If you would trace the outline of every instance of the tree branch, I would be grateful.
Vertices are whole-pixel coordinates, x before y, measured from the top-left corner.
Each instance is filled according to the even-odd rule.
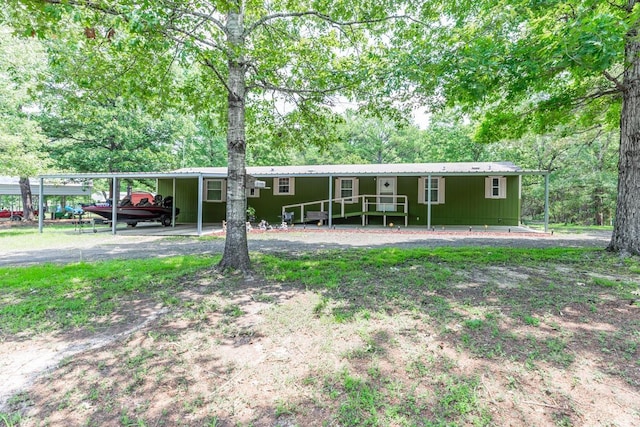
[[[218,70],[216,66],[209,60],[205,58],[199,63],[211,69],[222,84],[224,86],[228,93],[234,93],[228,85],[226,80]]]
[[[181,44],[185,44],[185,40],[187,38],[191,38],[197,42],[216,50],[218,50],[227,55],[228,53],[225,49],[218,44],[205,39],[194,34],[193,33],[174,26],[168,26],[161,32],[176,42]],[[184,39],[181,39],[169,33],[169,31],[173,31],[182,35],[186,37]]]
[[[46,3],[58,5],[68,4],[73,6],[86,7],[90,9],[99,11],[108,14],[115,16],[123,16],[124,14],[116,9],[102,6],[91,0],[42,0]]]
[[[313,89],[297,89],[278,86],[269,83],[264,80],[251,86],[253,87],[267,90],[288,94],[307,95],[326,95],[334,93],[346,88],[350,86],[346,85],[343,85],[325,89],[321,90]]]
[[[620,92],[624,92],[626,90],[626,86],[615,77],[605,70],[603,72],[604,77],[608,80],[612,82]]]
[[[204,13],[196,11],[184,9],[177,8],[173,8],[174,12],[184,15],[196,17],[202,19],[202,22],[207,21],[212,23],[226,36],[228,36],[228,32],[223,22],[218,19],[213,17],[214,12],[215,14],[215,9],[210,13]]]
[[[266,16],[260,19],[251,25],[244,31],[243,36],[247,37],[259,27],[272,20],[281,19],[301,17],[305,17],[309,16],[318,18],[329,23],[342,27],[360,25],[383,22],[398,19],[412,19],[411,17],[404,15],[394,15],[382,18],[358,21],[339,21],[332,18],[328,15],[321,13],[317,11],[311,10],[312,11],[284,13],[277,13]]]

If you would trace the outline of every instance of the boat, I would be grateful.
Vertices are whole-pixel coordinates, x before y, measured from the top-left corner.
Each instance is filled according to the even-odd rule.
[[[169,226],[172,224],[173,206],[173,197],[169,196],[163,199],[161,195],[156,195],[152,201],[147,198],[142,198],[138,204],[133,204],[130,197],[126,196],[119,204],[116,210],[116,222],[126,222],[128,226],[135,227],[138,222],[142,222],[155,221],[159,222],[164,226]],[[111,201],[83,206],[84,211],[96,214],[104,218],[108,221],[112,221],[113,211],[113,207]],[[175,216],[178,216],[180,209],[175,207]]]

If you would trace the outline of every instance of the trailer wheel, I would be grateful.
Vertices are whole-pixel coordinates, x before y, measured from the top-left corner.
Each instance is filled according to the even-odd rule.
[[[171,226],[172,222],[171,217],[170,217],[166,215],[162,215],[160,218],[160,221],[162,225],[166,227]]]
[[[133,228],[137,226],[137,222],[129,222],[128,221],[127,226]]]
[[[11,221],[20,221],[22,220],[22,216],[18,215],[12,215],[10,218]]]

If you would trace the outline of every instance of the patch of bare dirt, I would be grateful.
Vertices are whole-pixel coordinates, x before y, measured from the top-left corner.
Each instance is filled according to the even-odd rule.
[[[40,354],[51,368],[7,404],[10,412],[22,411],[20,425],[110,426],[123,425],[307,426],[344,425],[346,406],[350,403],[349,383],[379,393],[371,398],[373,407],[383,400],[386,406],[415,414],[415,420],[447,419],[445,397],[457,404],[453,393],[469,389],[490,425],[562,425],[625,426],[640,425],[640,307],[612,298],[544,302],[546,289],[554,283],[557,272],[520,268],[495,267],[470,271],[455,279],[456,286],[424,293],[425,310],[363,311],[347,321],[336,321],[334,310],[349,302],[307,290],[265,283],[260,280],[202,278],[178,296],[183,304],[169,311],[144,303],[127,318],[128,327],[93,335],[51,336],[0,343],[0,353],[17,361],[1,370],[21,370],[18,355]],[[474,418],[463,418],[469,425]]]

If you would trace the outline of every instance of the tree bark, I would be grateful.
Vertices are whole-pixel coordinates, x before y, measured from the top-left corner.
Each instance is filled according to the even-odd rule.
[[[620,126],[619,170],[618,193],[615,221],[612,237],[608,250],[625,254],[640,255],[640,55],[640,40],[638,40],[638,24],[637,26],[627,34],[625,53],[626,64],[623,81],[623,96]]]
[[[21,190],[22,203],[23,215],[23,219],[29,221],[34,221],[35,217],[34,216],[32,194],[29,179],[28,177],[20,177],[19,181],[19,185]]]
[[[251,266],[248,251],[246,223],[246,173],[245,104],[246,85],[245,78],[245,66],[242,53],[244,46],[243,30],[244,30],[242,11],[240,6],[238,11],[232,11],[228,13],[227,29],[228,33],[229,49],[233,54],[228,63],[228,127],[227,131],[228,169],[226,210],[227,232],[223,257],[218,266],[218,270],[235,270],[249,273]]]

